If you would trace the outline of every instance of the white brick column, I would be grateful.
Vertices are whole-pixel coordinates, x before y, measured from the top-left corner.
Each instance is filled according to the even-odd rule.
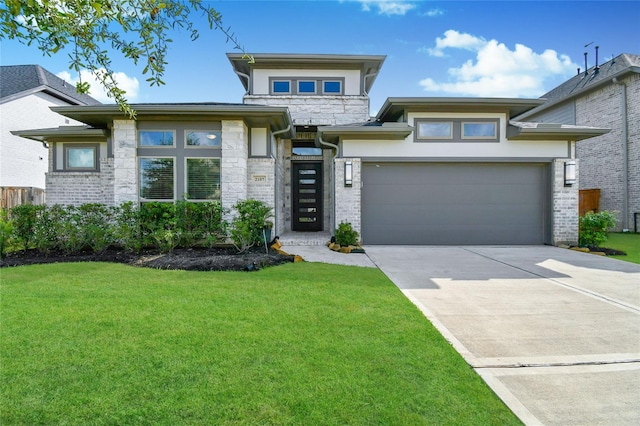
[[[334,160],[335,170],[335,228],[342,222],[350,222],[354,230],[356,230],[361,236],[361,159],[357,158],[337,158]],[[352,186],[346,187],[344,183],[344,165],[347,160],[351,161],[353,166],[353,181]],[[335,231],[331,230],[332,234]]]
[[[115,205],[119,205],[125,202],[131,201],[137,203],[139,199],[138,194],[137,142],[137,130],[135,120],[114,120],[112,136],[113,142],[113,164],[114,174],[113,178],[114,186],[114,201]]]
[[[242,120],[222,120],[222,147],[221,170],[221,203],[224,208],[231,210],[234,204],[241,200],[247,199],[248,195],[247,175],[248,153],[248,129]]]
[[[564,186],[564,165],[567,160],[563,159],[555,159],[552,165],[552,210],[553,214],[552,221],[552,240],[553,245],[567,244],[575,246],[578,242],[579,220],[579,187],[578,183],[571,186]],[[578,160],[572,160],[577,163],[576,168],[576,176],[579,177],[579,167]]]

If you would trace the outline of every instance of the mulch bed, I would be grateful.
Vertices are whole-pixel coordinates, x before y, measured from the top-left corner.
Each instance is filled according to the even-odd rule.
[[[294,261],[294,255],[280,254],[274,250],[265,251],[264,247],[255,247],[239,254],[235,248],[219,247],[220,248],[184,249],[176,249],[170,253],[161,253],[157,251],[145,251],[138,254],[116,249],[110,249],[101,254],[90,252],[82,252],[75,254],[67,254],[63,252],[53,252],[46,255],[34,250],[21,251],[8,254],[4,259],[0,260],[0,268],[27,265],[67,262],[108,262],[128,264],[134,266],[170,270],[209,271],[256,271],[265,267],[273,266]]]
[[[587,246],[587,247],[590,251],[591,252],[599,252],[603,253],[607,256],[616,255],[626,255],[627,253],[617,250],[608,248],[593,246]]]

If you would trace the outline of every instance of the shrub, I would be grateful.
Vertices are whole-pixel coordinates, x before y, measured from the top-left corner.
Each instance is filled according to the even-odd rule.
[[[140,212],[136,204],[132,202],[125,202],[115,209],[114,216],[115,221],[114,232],[114,236],[116,243],[126,250],[137,253],[141,251],[143,244],[140,222]]]
[[[89,247],[96,253],[104,253],[115,241],[115,227],[113,222],[113,218],[114,209],[103,204],[93,203],[82,204],[78,209],[78,227],[80,232],[81,244],[82,248]]]
[[[335,237],[336,243],[342,246],[349,246],[356,245],[358,240],[359,233],[353,229],[351,224],[348,222],[341,222],[335,232]]]
[[[158,247],[158,237],[165,239],[160,231],[170,230],[173,231],[176,227],[176,207],[174,203],[162,202],[149,202],[141,204],[139,218],[142,237],[143,242],[143,246],[151,246]]]
[[[38,217],[39,211],[45,208],[46,206],[26,204],[22,204],[12,208],[9,216],[13,222],[14,231],[14,235],[18,242],[22,245],[24,250],[26,250],[30,248],[35,232],[35,228],[38,221]]]
[[[66,213],[65,207],[61,205],[56,205],[42,208],[38,213],[37,222],[35,228],[34,245],[39,252],[46,254],[55,249],[62,247],[62,240],[64,236],[63,232],[63,224]]]
[[[8,217],[8,212],[4,209],[0,209],[0,259],[4,258],[5,253],[7,248],[10,244],[13,237],[13,223]]]
[[[603,211],[598,213],[590,212],[587,213],[579,219],[579,246],[598,246],[607,240],[606,231],[615,226],[617,220],[614,212],[607,211]]]
[[[248,199],[237,202],[234,206],[239,215],[232,221],[231,237],[235,246],[240,251],[244,251],[253,246],[264,243],[263,228],[269,225],[268,219],[273,216],[271,208],[261,201],[252,199]]]

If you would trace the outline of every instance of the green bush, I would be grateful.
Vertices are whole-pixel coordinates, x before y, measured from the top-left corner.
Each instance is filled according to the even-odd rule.
[[[336,243],[342,246],[349,246],[356,245],[358,240],[359,233],[353,229],[351,223],[347,222],[341,222],[335,232],[335,237]]]
[[[233,220],[231,228],[231,238],[234,244],[239,251],[245,251],[255,245],[264,243],[263,228],[266,226],[271,226],[269,219],[273,216],[271,208],[261,201],[253,199],[248,199],[237,202],[233,208],[239,213]]]
[[[22,245],[23,249],[26,250],[30,248],[35,234],[35,228],[38,221],[39,211],[46,207],[39,205],[24,204],[13,207],[10,211],[9,217],[13,221],[14,235],[18,243]]]
[[[7,248],[10,244],[13,238],[13,223],[8,217],[8,212],[4,209],[0,209],[0,259],[4,258]]]
[[[598,213],[590,212],[587,213],[579,219],[579,246],[598,246],[607,240],[607,230],[615,226],[617,219],[614,212],[607,211],[603,211]]]
[[[137,253],[141,251],[143,244],[140,222],[141,220],[139,207],[132,202],[125,202],[115,209],[114,216],[115,223],[113,228],[115,242],[126,250]]]
[[[35,228],[35,247],[40,253],[48,254],[53,250],[62,248],[62,241],[64,238],[64,231],[63,226],[67,211],[65,206],[58,205],[44,207],[38,212],[37,222]]]

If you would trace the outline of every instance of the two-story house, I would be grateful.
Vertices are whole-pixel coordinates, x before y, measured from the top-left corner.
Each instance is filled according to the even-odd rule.
[[[13,135],[10,131],[43,127],[50,127],[72,124],[70,119],[50,110],[51,106],[78,105],[96,105],[98,101],[87,95],[78,94],[75,87],[37,65],[17,65],[13,66],[0,66],[0,186],[3,194],[2,199],[10,206],[15,203],[9,202],[34,201],[38,198],[42,198],[45,187],[45,174],[48,170],[48,149],[40,142],[29,140]],[[21,200],[22,193],[33,199]]]
[[[611,128],[609,133],[580,142],[576,148],[576,156],[580,161],[580,181],[579,186],[581,190],[599,190],[599,210],[615,211],[619,220],[616,230],[640,230],[640,55],[622,54],[604,63],[595,65],[578,73],[573,77],[544,95],[545,103],[523,114],[519,119],[544,123],[549,122]]]
[[[137,120],[128,119],[113,105],[52,108],[56,112],[87,125],[80,127],[65,127],[17,132],[21,136],[49,143],[48,204],[94,202],[117,204],[127,201],[219,200],[228,209],[239,200],[253,198],[264,201],[275,210],[275,234],[320,232],[329,235],[340,222],[351,222],[365,244],[557,244],[577,241],[578,225],[577,165],[574,157],[576,141],[607,133],[601,128],[517,122],[512,118],[544,103],[537,99],[435,98],[388,98],[375,118],[369,116],[369,92],[386,57],[382,56],[344,55],[258,54],[250,65],[239,53],[227,56],[246,91],[242,104],[136,104]]]

